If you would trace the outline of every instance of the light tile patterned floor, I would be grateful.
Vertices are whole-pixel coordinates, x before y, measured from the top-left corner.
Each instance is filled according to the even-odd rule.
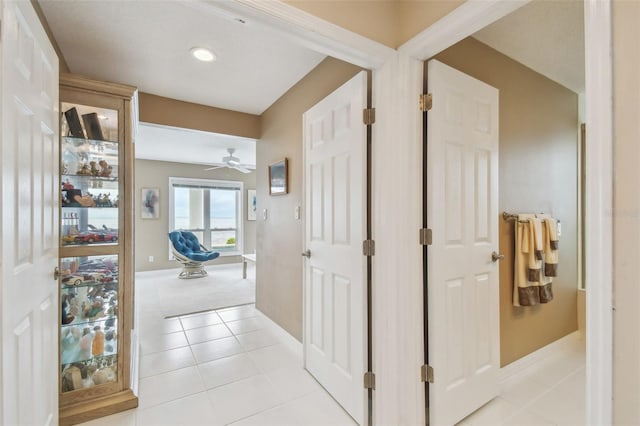
[[[140,302],[141,355],[140,362],[139,408],[85,423],[92,426],[177,425],[183,426],[208,425],[259,425],[263,426],[308,425],[355,425],[353,421],[346,413],[302,367],[302,350],[301,345],[257,310],[254,305],[249,305],[169,319],[158,317],[152,306],[144,306],[144,299],[138,298]]]
[[[145,298],[139,298],[141,341],[139,408],[86,423],[92,426],[230,425],[237,426],[313,426],[356,425],[346,413],[302,367],[302,350],[300,344],[256,310],[254,304],[168,319],[161,318],[152,304],[145,305]],[[584,342],[576,338],[573,346],[531,366],[504,384],[498,397],[462,421],[459,426],[518,426],[585,425],[585,367]]]
[[[500,396],[496,398],[460,422],[458,426],[548,426],[552,425],[563,426],[581,426],[585,424],[585,358],[584,341],[574,334],[570,346],[544,360],[532,365],[502,385]]]

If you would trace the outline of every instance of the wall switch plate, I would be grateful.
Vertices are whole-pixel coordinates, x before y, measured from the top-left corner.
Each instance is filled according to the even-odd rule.
[[[154,262],[154,256],[149,256],[148,259],[149,262]]]
[[[263,220],[265,220],[266,222],[268,215],[267,209],[263,209]]]
[[[561,223],[559,222],[557,222],[557,236],[560,237],[561,235]]]
[[[294,212],[294,217],[296,220],[300,220],[301,216],[301,208],[300,206],[296,206]]]

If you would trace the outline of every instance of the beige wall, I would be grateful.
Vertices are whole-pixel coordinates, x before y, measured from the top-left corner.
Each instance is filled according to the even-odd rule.
[[[551,303],[534,307],[512,307],[513,263],[513,222],[500,221],[500,252],[506,255],[500,266],[500,301],[501,365],[506,365],[540,348],[577,329],[577,180],[578,101],[576,94],[527,68],[472,38],[468,38],[437,55],[437,59],[500,90],[499,211],[512,213],[527,212],[548,212],[562,222],[559,275],[553,282],[554,299]]]
[[[245,174],[227,168],[204,171],[205,166],[181,163],[145,160],[136,160],[135,165],[136,174],[135,179],[136,214],[135,219],[135,271],[175,268],[180,266],[177,262],[168,260],[169,248],[168,234],[169,230],[169,177],[180,177],[242,181],[244,185],[243,197],[244,245],[243,251],[248,253],[255,251],[256,221],[246,221],[246,190],[256,188],[256,172]],[[156,220],[140,219],[140,192],[141,187],[156,187],[160,189],[160,218]],[[211,264],[220,263],[240,262],[239,256],[220,257]],[[148,259],[152,255],[156,259],[151,264]]]
[[[640,287],[638,277],[638,266],[640,262],[640,171],[640,54],[638,48],[640,41],[640,2],[615,0],[613,4],[614,117],[614,213],[613,261],[614,309],[613,362],[614,425],[640,425],[640,362],[640,334],[638,330],[640,323]]]
[[[141,122],[151,123],[163,125],[231,135],[257,139],[260,135],[260,116],[197,104],[140,92],[139,97],[139,118]]]
[[[268,109],[262,116],[262,136],[257,145],[257,241],[256,306],[300,341],[302,336],[302,232],[302,221],[294,218],[295,206],[302,206],[302,114],[357,73],[361,68],[328,57]],[[289,175],[289,194],[282,196],[269,196],[267,183],[268,164],[288,157]],[[267,221],[263,220],[262,211],[268,209]]]
[[[379,0],[375,1],[337,0],[312,1],[304,0],[284,0],[290,5],[361,35],[391,47],[396,48],[463,3],[463,0]]]

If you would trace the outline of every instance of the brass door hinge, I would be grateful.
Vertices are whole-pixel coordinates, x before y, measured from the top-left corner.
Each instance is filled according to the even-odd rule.
[[[421,368],[421,381],[423,382],[434,383],[434,372],[433,368],[429,365],[422,365]]]
[[[432,96],[431,92],[426,94],[422,94],[420,95],[419,104],[420,111],[425,112],[431,110],[432,106]]]
[[[367,108],[363,110],[363,121],[365,125],[371,125],[375,123],[375,108]]]
[[[364,377],[364,388],[366,389],[370,389],[375,390],[375,374],[372,372],[365,372]]]
[[[421,228],[419,232],[419,241],[421,245],[432,245],[432,230],[427,228]]]
[[[374,256],[375,254],[375,241],[373,240],[367,240],[363,241],[363,255],[366,256]]]

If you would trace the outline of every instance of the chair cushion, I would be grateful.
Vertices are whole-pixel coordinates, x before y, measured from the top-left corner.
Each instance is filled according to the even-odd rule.
[[[169,233],[169,238],[172,243],[174,248],[182,255],[192,260],[202,262],[215,259],[215,258],[219,257],[220,253],[213,251],[202,251],[200,245],[198,238],[191,232],[187,231],[173,231]]]

